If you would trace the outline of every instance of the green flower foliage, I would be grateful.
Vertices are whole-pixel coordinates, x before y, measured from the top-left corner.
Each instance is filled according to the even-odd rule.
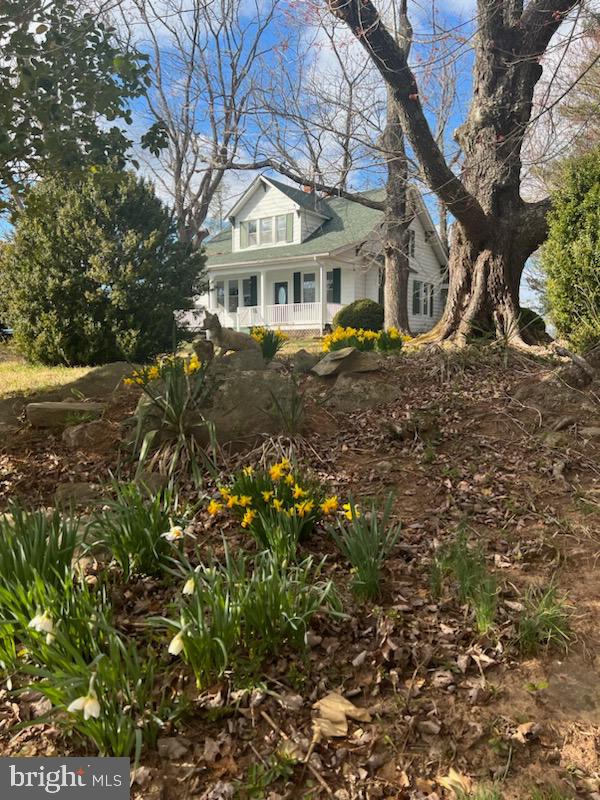
[[[123,158],[131,142],[117,123],[121,120],[130,124],[129,100],[143,93],[149,82],[147,57],[139,53],[125,53],[117,45],[111,28],[100,21],[98,15],[81,11],[83,4],[65,0],[54,0],[50,3],[39,0],[4,0],[0,4],[0,35],[3,59],[0,69],[0,207],[13,207],[14,199],[25,192],[31,180],[65,171],[72,172],[87,165],[105,163],[113,157]]]
[[[24,210],[19,215],[13,241],[2,249],[0,256],[0,287],[9,320],[15,332],[15,341],[27,358],[47,364],[98,364],[126,358],[139,362],[171,347],[175,333],[174,312],[191,308],[191,299],[200,288],[204,258],[189,245],[180,243],[169,211],[155,195],[150,184],[128,173],[102,168],[88,174],[84,180],[70,185],[59,178],[43,181],[28,194]]]
[[[542,250],[542,265],[547,276],[547,288],[552,317],[560,336],[567,338],[576,349],[583,351],[600,342],[600,147],[585,156],[566,164],[561,185],[554,198],[553,209],[549,217],[550,228],[549,237]]]

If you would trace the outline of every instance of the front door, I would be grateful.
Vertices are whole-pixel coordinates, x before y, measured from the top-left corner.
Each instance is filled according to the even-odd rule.
[[[274,301],[276,305],[286,305],[288,302],[288,282],[287,281],[283,282],[274,282]]]

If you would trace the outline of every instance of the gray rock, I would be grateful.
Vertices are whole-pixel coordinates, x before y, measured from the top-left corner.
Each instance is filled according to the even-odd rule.
[[[105,405],[101,403],[72,401],[29,403],[26,408],[27,421],[33,426],[43,428],[63,428],[67,426],[89,421],[101,417],[105,409]]]
[[[202,409],[202,415],[213,424],[218,441],[222,443],[230,442],[237,443],[252,441],[259,434],[277,434],[285,431],[285,424],[280,415],[274,396],[285,407],[291,403],[293,385],[290,379],[276,372],[265,370],[237,372],[226,378],[216,390],[212,398],[211,408]]]
[[[85,482],[69,482],[58,485],[55,492],[55,500],[57,505],[89,505],[94,504],[100,501],[102,497],[102,488],[96,484]]]
[[[328,401],[328,405],[343,411],[367,408],[391,402],[398,397],[400,392],[399,388],[395,385],[349,373],[340,375],[336,380],[332,394]]]
[[[368,372],[379,370],[383,366],[383,361],[380,355],[372,351],[364,352],[360,351],[353,347],[349,347],[328,353],[313,367],[311,371],[318,376],[323,377],[345,373]]]
[[[214,364],[215,368],[220,372],[224,370],[231,371],[261,371],[266,369],[266,365],[264,359],[260,350],[242,350],[226,354],[217,360]]]
[[[62,434],[62,438],[65,445],[71,449],[83,450],[95,452],[106,452],[113,448],[119,439],[118,428],[107,421],[102,419],[90,421],[66,427]]]
[[[311,371],[322,358],[316,353],[311,353],[304,349],[300,349],[292,355],[291,360],[292,368],[294,372],[303,373],[307,373]]]
[[[285,431],[285,423],[278,411],[274,395],[283,406],[290,405],[294,388],[291,379],[274,371],[265,369],[242,371],[218,368],[215,386],[206,405],[189,413],[186,427],[198,441],[207,444],[210,440],[210,432],[207,421],[213,426],[217,440],[221,443],[234,443],[251,442],[260,434],[277,434]],[[140,442],[146,433],[154,429],[161,431],[154,439],[153,445],[168,440],[170,432],[161,427],[162,414],[147,396],[143,395],[139,401],[135,416],[142,417],[144,422],[140,437]],[[130,433],[131,440],[138,431],[134,425]]]

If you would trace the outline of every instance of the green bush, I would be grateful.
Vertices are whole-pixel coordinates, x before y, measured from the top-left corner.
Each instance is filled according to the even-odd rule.
[[[384,320],[384,310],[382,305],[370,299],[361,299],[353,302],[338,311],[333,320],[333,327],[349,327],[374,331],[378,331],[383,328]]]
[[[600,342],[600,147],[585,156],[568,162],[565,166],[560,188],[553,197],[553,209],[549,216],[549,237],[542,250],[542,266],[547,276],[547,290],[551,314],[559,335],[569,340],[575,349],[582,352]]]
[[[0,252],[0,293],[17,345],[28,359],[48,364],[100,364],[125,358],[138,362],[170,349],[177,333],[174,318],[175,311],[190,309],[192,296],[198,291],[205,258],[178,240],[171,213],[156,196],[151,185],[130,173],[99,169],[71,185],[58,177],[41,181],[29,194],[23,211],[19,214],[13,239]]]
[[[546,336],[546,325],[544,319],[536,312],[532,309],[524,307],[520,309],[519,320],[519,324],[522,331],[531,338],[537,340],[543,340]]]

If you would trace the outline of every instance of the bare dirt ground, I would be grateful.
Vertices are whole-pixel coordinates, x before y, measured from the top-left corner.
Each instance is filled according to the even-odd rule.
[[[324,534],[312,536],[305,551],[328,556],[327,569],[344,596],[345,621],[318,620],[305,655],[282,653],[245,693],[226,679],[200,695],[189,687],[194,712],[177,731],[165,732],[182,747],[144,755],[132,792],[135,797],[185,798],[270,797],[400,798],[417,800],[449,797],[437,779],[453,768],[476,788],[495,781],[504,800],[529,799],[536,788],[558,787],[556,798],[600,798],[600,607],[597,562],[600,551],[600,438],[589,431],[600,427],[600,377],[585,389],[572,389],[552,376],[555,364],[490,349],[453,353],[418,353],[394,358],[382,380],[397,387],[397,400],[379,406],[342,412],[330,405],[334,387],[314,377],[304,379],[308,417],[307,433],[296,444],[298,457],[344,497],[350,493],[363,504],[394,491],[394,515],[403,523],[401,539],[386,565],[383,597],[377,605],[357,603],[348,591],[348,566]],[[117,455],[69,452],[57,436],[16,427],[0,453],[0,497],[50,504],[57,484],[65,480],[104,480]],[[436,600],[430,589],[430,568],[435,549],[454,538],[461,524],[485,550],[487,565],[501,586],[495,631],[482,638],[450,589]],[[308,766],[297,765],[288,777],[257,788],[248,775],[251,765],[269,765],[271,755],[291,737],[305,754],[310,748],[312,705],[328,691],[338,691],[370,712],[371,722],[351,722],[348,736],[315,744]],[[554,584],[566,595],[571,609],[572,641],[568,649],[552,649],[524,659],[514,645],[518,608],[528,587]],[[5,691],[0,718],[0,746],[6,756],[38,752],[66,754],[68,746],[57,730],[46,725],[15,732],[14,723],[31,713],[25,701],[15,702]],[[161,594],[154,583],[129,587],[124,611],[129,619],[161,612]],[[235,525],[216,523],[201,511],[197,518],[198,536],[207,547],[226,537],[232,545],[250,545]],[[109,411],[110,419],[120,420],[135,404],[135,395],[124,395]],[[245,461],[244,453],[228,458],[227,469]]]

